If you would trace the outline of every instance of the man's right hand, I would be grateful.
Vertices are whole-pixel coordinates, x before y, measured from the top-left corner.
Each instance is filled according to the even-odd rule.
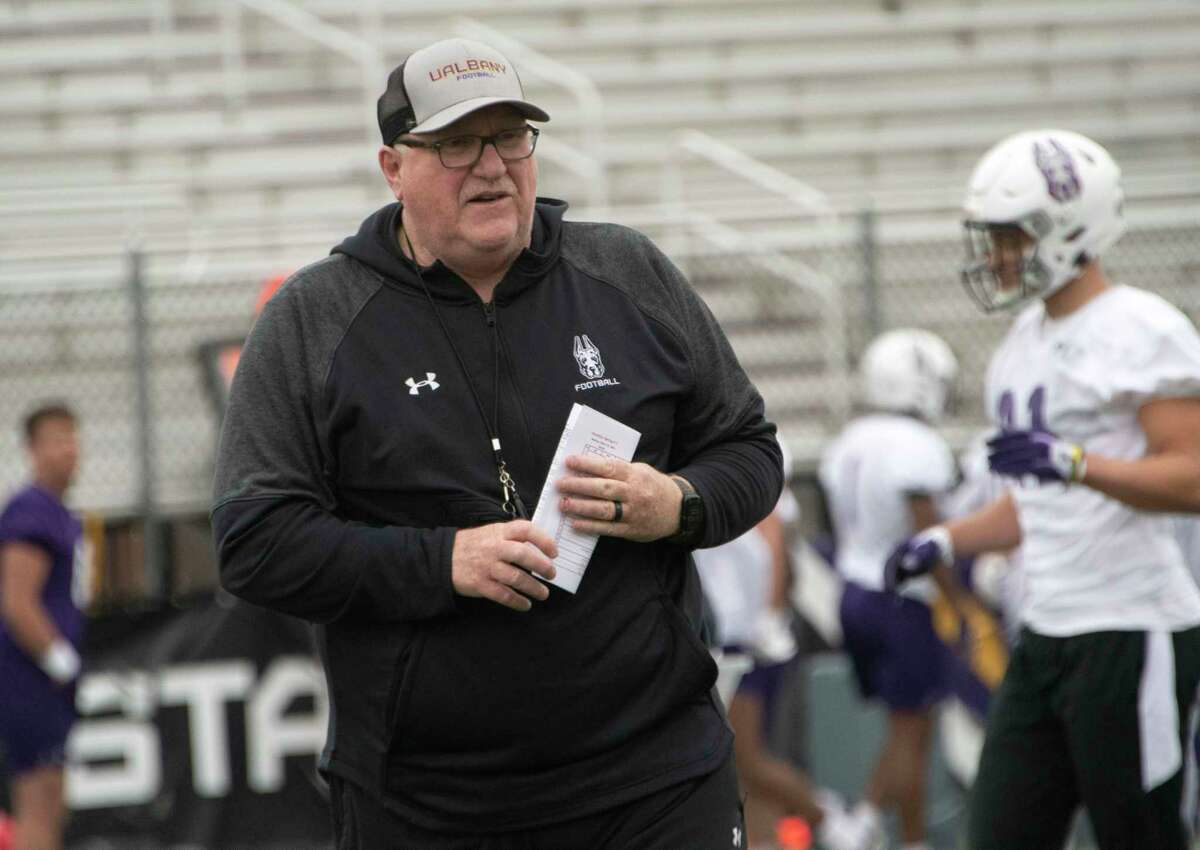
[[[549,595],[549,588],[529,573],[552,579],[556,572],[551,560],[557,555],[556,545],[552,537],[525,519],[456,531],[452,554],[452,580],[454,591],[463,596],[485,598],[518,611],[528,611],[532,606],[531,600],[544,601]]]
[[[944,526],[933,526],[913,536],[897,546],[885,563],[884,578],[885,589],[893,592],[899,589],[907,581],[929,572],[942,563],[953,563],[953,547],[949,533]]]

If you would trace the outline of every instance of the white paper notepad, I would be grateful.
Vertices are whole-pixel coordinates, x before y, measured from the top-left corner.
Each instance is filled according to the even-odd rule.
[[[558,556],[554,561],[557,577],[547,582],[572,593],[576,593],[599,537],[575,531],[559,509],[561,494],[554,484],[567,473],[564,459],[570,455],[593,455],[631,461],[641,435],[638,431],[592,408],[575,403],[570,411],[532,520],[535,525],[553,536],[558,547]]]

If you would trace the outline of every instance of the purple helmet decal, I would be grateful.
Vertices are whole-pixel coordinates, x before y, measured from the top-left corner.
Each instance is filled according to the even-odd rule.
[[[1050,138],[1045,143],[1034,141],[1035,162],[1045,178],[1050,196],[1060,203],[1064,203],[1073,200],[1079,196],[1082,186],[1074,163],[1069,152],[1057,140]]]

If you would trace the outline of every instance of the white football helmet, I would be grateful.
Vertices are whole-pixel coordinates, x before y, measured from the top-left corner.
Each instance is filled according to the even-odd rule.
[[[899,329],[884,333],[872,341],[862,356],[859,368],[863,402],[871,408],[915,415],[930,423],[937,423],[946,412],[958,373],[958,362],[948,345],[934,333],[918,329]]]
[[[1085,264],[1103,254],[1125,230],[1120,169],[1102,146],[1077,133],[1059,129],[1020,132],[1001,141],[983,156],[971,175],[964,205],[964,222],[968,261],[961,273],[966,289],[985,311],[1015,306],[1034,296],[1046,298],[1079,276]],[[993,258],[1003,254],[997,247],[997,235],[1005,230],[1020,229],[1030,240],[1011,277],[1001,275]]]

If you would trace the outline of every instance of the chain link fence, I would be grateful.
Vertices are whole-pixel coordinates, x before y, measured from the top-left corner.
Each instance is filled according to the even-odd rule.
[[[962,370],[959,387],[960,407],[950,426],[978,427],[983,417],[983,383],[987,362],[1012,321],[1011,313],[984,315],[959,284],[957,272],[964,255],[957,231],[952,238],[906,239],[883,243],[879,251],[881,279],[885,282],[879,289],[879,311],[883,327],[920,326],[941,334],[958,355]],[[1159,293],[1187,313],[1195,321],[1200,314],[1197,292],[1200,281],[1200,223],[1192,222],[1134,225],[1105,258],[1104,267],[1113,281]],[[866,339],[857,339],[855,350],[860,351]]]
[[[825,352],[830,336],[818,294],[760,269],[746,253],[722,253],[684,265],[727,331],[741,361],[766,398],[769,413],[792,449],[799,472],[811,471],[826,441],[843,425],[855,394],[854,367],[860,354],[876,333],[899,327],[918,327],[940,334],[953,349],[961,365],[955,405],[943,428],[954,446],[961,447],[985,424],[983,386],[988,361],[1013,320],[1010,313],[983,314],[964,290],[957,275],[965,256],[958,226],[954,221],[925,233],[889,235],[889,226],[859,221],[841,242],[798,252],[809,265],[828,274],[840,296],[845,368],[831,371]],[[1200,221],[1170,216],[1166,222],[1135,222],[1105,260],[1105,268],[1115,282],[1144,288],[1162,295],[1195,320],[1200,320]]]
[[[11,280],[0,288],[0,488],[8,492],[27,475],[20,434],[21,417],[37,402],[48,398],[64,400],[80,413],[83,456],[74,504],[112,516],[137,516],[149,511],[184,514],[207,510],[218,424],[205,345],[242,336],[249,327],[261,277],[230,271],[182,280],[164,266],[151,266],[141,287],[132,286],[130,271],[105,282],[81,282],[68,276],[25,287]],[[799,249],[715,246],[694,234],[677,259],[716,314],[792,449],[801,472],[811,469],[824,443],[846,421],[853,398],[853,365],[874,332],[902,326],[923,327],[943,335],[962,365],[958,408],[945,427],[949,438],[959,446],[983,424],[982,383],[987,360],[1008,326],[1009,315],[982,315],[956,281],[963,248],[953,222],[923,235],[890,234],[888,221],[866,229],[853,220],[834,243]],[[1164,222],[1135,223],[1105,262],[1114,280],[1158,292],[1196,319],[1200,314],[1200,224],[1179,215]],[[782,257],[832,283],[836,303],[787,275],[767,260]],[[138,353],[134,299],[140,288],[144,301],[145,353]],[[140,428],[138,382],[145,373],[147,429]],[[667,228],[644,227],[665,246],[670,244]],[[313,245],[313,259],[328,249]]]
[[[249,326],[258,281],[239,279],[182,283],[174,281],[149,282],[141,291],[145,351],[138,351],[137,295],[132,268],[128,280],[72,287],[71,282],[22,290],[12,286],[0,291],[0,486],[8,492],[27,475],[21,432],[22,419],[39,401],[64,400],[80,416],[81,469],[72,496],[76,505],[116,516],[142,514],[149,508],[173,513],[202,510],[208,495],[217,422],[200,353],[204,342],[244,334]],[[148,430],[141,427],[138,383],[145,376]]]

